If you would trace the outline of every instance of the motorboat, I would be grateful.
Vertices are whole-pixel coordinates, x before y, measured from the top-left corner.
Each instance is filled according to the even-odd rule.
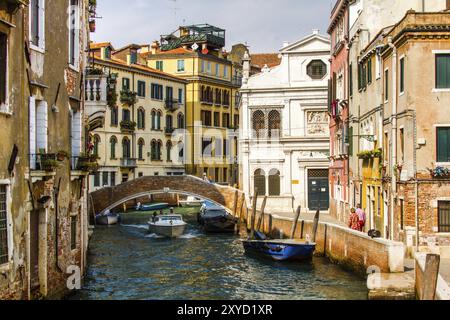
[[[205,202],[199,198],[192,196],[188,196],[186,200],[181,200],[179,201],[180,205],[188,207],[200,207]]]
[[[288,239],[270,239],[263,233],[259,231],[255,231],[255,239],[242,240],[245,252],[250,255],[258,256],[271,259],[277,261],[303,261],[312,259],[316,244],[309,241]]]
[[[170,206],[169,205],[168,203],[163,203],[147,204],[143,205],[140,203],[139,203],[135,206],[135,210],[138,211],[158,211],[166,209]]]
[[[155,234],[166,237],[171,238],[176,238],[182,236],[184,233],[187,223],[184,222],[182,216],[180,215],[171,214],[171,215],[154,216],[150,222],[149,220],[149,232]]]
[[[119,223],[120,221],[120,215],[116,213],[112,213],[108,211],[107,212],[100,214],[96,215],[96,224],[99,225],[115,225]]]
[[[238,219],[234,217],[224,208],[209,201],[205,201],[202,206],[198,215],[197,219],[199,223],[203,228],[205,232],[210,233],[230,233],[235,231],[235,227],[238,221]]]

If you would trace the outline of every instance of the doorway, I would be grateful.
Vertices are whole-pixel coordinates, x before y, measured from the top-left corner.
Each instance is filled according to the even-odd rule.
[[[328,169],[321,169],[317,170],[308,170],[308,204],[309,210],[314,211],[316,210],[325,211],[329,210],[329,186]]]

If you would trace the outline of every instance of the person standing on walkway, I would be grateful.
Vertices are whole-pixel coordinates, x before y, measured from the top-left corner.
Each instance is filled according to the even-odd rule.
[[[363,232],[366,222],[366,215],[363,209],[362,209],[360,204],[358,204],[357,207],[356,214],[358,215],[359,221],[359,231]]]
[[[360,231],[359,218],[357,214],[355,209],[353,208],[352,207],[351,212],[349,219],[348,226],[350,229]]]

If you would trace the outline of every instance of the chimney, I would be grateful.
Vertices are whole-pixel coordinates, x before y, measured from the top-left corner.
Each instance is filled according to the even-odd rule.
[[[313,29],[312,33],[313,31],[313,35],[319,35],[320,31],[319,29]]]
[[[152,54],[156,54],[160,52],[160,46],[158,41],[153,41],[153,42],[151,46],[151,52]]]
[[[126,62],[129,67],[131,64],[131,55],[129,54],[127,54],[126,58]]]
[[[245,52],[245,53],[242,60],[243,64],[243,84],[247,84],[250,77],[250,67],[251,59],[248,52]]]

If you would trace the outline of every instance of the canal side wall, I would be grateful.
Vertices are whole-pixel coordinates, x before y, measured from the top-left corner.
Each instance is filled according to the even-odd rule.
[[[319,223],[316,239],[316,254],[328,257],[333,262],[362,276],[366,275],[373,272],[378,273],[397,273],[404,272],[404,261],[405,249],[403,243],[381,239],[373,239],[362,233],[344,227],[329,223]],[[268,234],[274,237],[289,237],[294,219],[273,215],[265,215],[263,230]],[[304,239],[308,237],[312,237],[313,231],[313,221],[299,220],[294,237],[296,239]]]

